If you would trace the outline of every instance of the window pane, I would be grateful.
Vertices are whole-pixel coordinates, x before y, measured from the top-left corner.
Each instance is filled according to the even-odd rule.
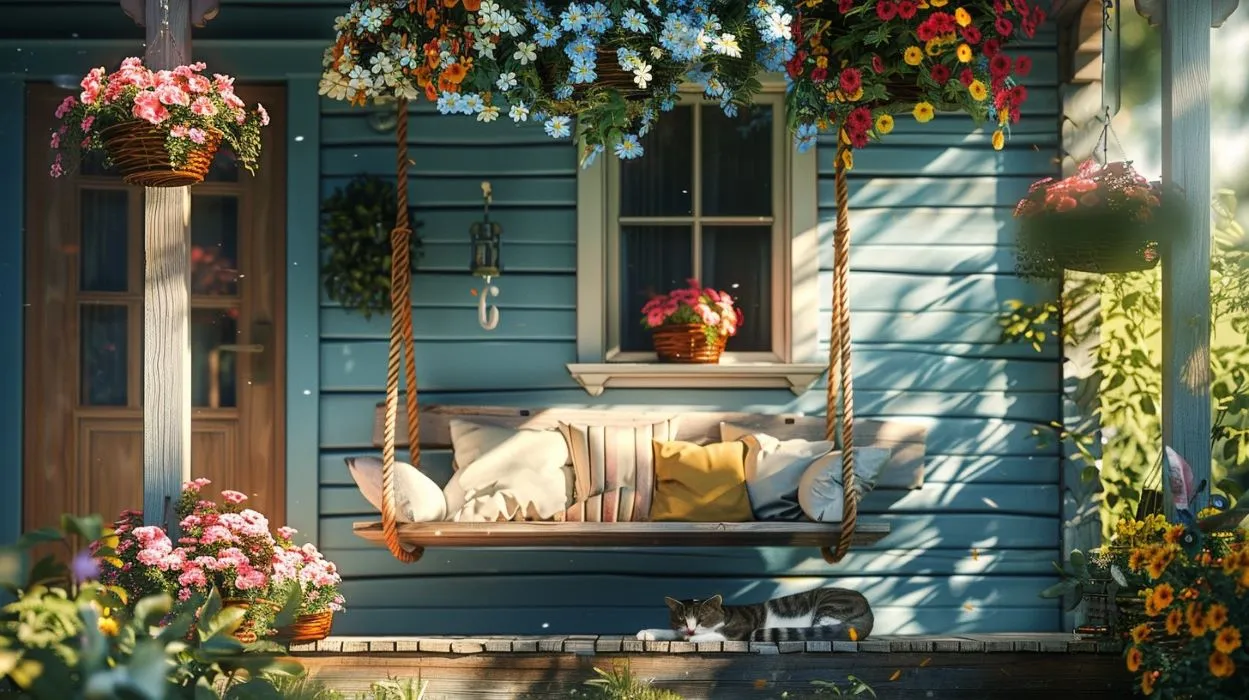
[[[192,281],[192,294],[228,296],[237,294],[238,257],[239,206],[237,197],[232,195],[195,195],[192,202],[191,223],[192,248],[191,253]]]
[[[219,346],[239,343],[237,318],[238,309],[196,309],[192,311],[191,324],[192,359],[192,400],[195,407],[237,407],[237,368],[240,354],[230,350],[222,351]]]
[[[120,174],[116,167],[110,165],[106,166],[107,155],[101,151],[91,151],[82,154],[79,165],[79,173],[84,176],[117,177],[120,181]]]
[[[678,107],[659,116],[653,129],[640,140],[646,154],[642,158],[620,161],[620,215],[625,217],[638,216],[688,216],[692,214],[693,164],[693,127],[691,107]]]
[[[649,332],[641,324],[641,308],[651,297],[684,286],[693,269],[691,228],[684,227],[641,226],[627,226],[621,228],[621,281],[619,314],[621,331],[621,351],[648,351],[653,349]]]
[[[235,154],[228,145],[223,144],[217,152],[205,178],[205,182],[238,182],[240,169]]]
[[[83,189],[80,194],[80,246],[79,287],[82,291],[101,292],[125,292],[128,286],[128,192],[124,190],[109,190]]]
[[[772,216],[773,172],[773,106],[764,104],[741,108],[737,117],[729,118],[719,107],[706,107],[701,110],[702,145],[701,160],[702,215],[707,216]]]
[[[737,334],[729,339],[725,350],[731,352],[764,352],[772,350],[771,333],[772,320],[771,255],[772,227],[752,226],[707,226],[702,229],[702,264],[704,285],[727,292],[732,296],[743,317]]]
[[[83,405],[94,406],[123,406],[127,405],[128,325],[128,308],[123,306],[85,305],[80,308],[80,375],[81,381],[80,400]]]

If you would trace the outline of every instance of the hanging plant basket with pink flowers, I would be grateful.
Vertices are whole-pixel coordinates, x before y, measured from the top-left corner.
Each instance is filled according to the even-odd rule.
[[[127,183],[152,187],[180,187],[202,182],[221,143],[229,144],[246,170],[254,173],[261,150],[260,129],[270,121],[262,104],[250,109],[234,92],[233,77],[219,74],[204,76],[205,64],[195,63],[157,72],[145,67],[140,59],[132,57],[124,60],[117,71],[108,74],[103,67],[94,68],[82,79],[80,94],[67,96],[55,112],[61,123],[51,136],[51,145],[56,153],[50,174],[57,178],[67,171],[64,151],[91,152],[102,151]]]
[[[1026,277],[1060,277],[1063,269],[1106,274],[1149,270],[1158,264],[1161,244],[1171,238],[1183,225],[1180,197],[1165,192],[1159,183],[1152,183],[1142,176],[1126,161],[1108,163],[1103,166],[1091,160],[1081,164],[1074,175],[1060,180],[1046,178],[1033,184],[1028,194],[1017,205],[1014,215],[1019,222],[1017,249],[1017,270]]]
[[[743,319],[740,310],[735,308],[733,298],[725,292],[702,287],[698,280],[690,279],[687,287],[654,297],[642,307],[642,325],[650,330],[659,362],[706,364],[718,364],[728,338],[736,334]]]

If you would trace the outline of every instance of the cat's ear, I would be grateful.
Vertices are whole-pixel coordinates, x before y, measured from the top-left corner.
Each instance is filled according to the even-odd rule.
[[[723,602],[722,596],[720,594],[716,594],[703,602],[703,606],[713,610],[718,609],[722,606]]]
[[[676,612],[680,612],[683,608],[682,602],[671,597],[665,597],[665,601],[667,605],[672,611]]]

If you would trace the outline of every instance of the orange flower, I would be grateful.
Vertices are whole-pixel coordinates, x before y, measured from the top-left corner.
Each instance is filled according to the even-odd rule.
[[[1205,636],[1207,629],[1205,618],[1200,603],[1194,602],[1188,605],[1186,612],[1186,616],[1188,623],[1190,636],[1194,638]]]
[[[1129,569],[1133,572],[1137,572],[1142,569],[1146,562],[1146,553],[1140,549],[1133,549],[1129,556],[1128,565]]]
[[[1147,671],[1141,676],[1140,686],[1142,694],[1146,696],[1152,695],[1154,691],[1154,685],[1157,679],[1161,674],[1157,671]]]
[[[1131,631],[1131,635],[1133,640],[1137,645],[1148,640],[1152,630],[1149,623],[1141,623],[1133,628]]]
[[[1209,668],[1212,675],[1216,678],[1227,678],[1232,676],[1235,672],[1235,665],[1228,654],[1218,651],[1214,651],[1209,658]]]
[[[1206,625],[1212,630],[1216,631],[1223,627],[1227,622],[1228,618],[1228,610],[1224,605],[1215,603],[1211,605],[1207,611],[1205,617]]]
[[[1185,529],[1184,525],[1174,525],[1167,529],[1164,535],[1164,540],[1169,544],[1178,544],[1183,536]]]
[[[1126,655],[1126,667],[1129,672],[1136,673],[1140,668],[1143,661],[1143,655],[1140,649],[1135,646],[1131,646]]]
[[[1153,589],[1151,597],[1154,601],[1156,606],[1159,611],[1166,609],[1174,602],[1174,589],[1169,583],[1162,583]]]
[[[1241,647],[1242,641],[1239,629],[1233,626],[1228,626],[1219,631],[1215,639],[1214,645],[1216,650],[1225,654],[1230,654]]]
[[[440,79],[444,79],[453,84],[459,84],[465,79],[468,69],[464,61],[459,61],[451,64],[444,69],[440,75]]]
[[[1183,615],[1180,609],[1177,607],[1172,609],[1166,618],[1166,630],[1167,634],[1173,636],[1178,635],[1183,623]]]
[[[1167,548],[1157,548],[1150,558],[1147,567],[1147,572],[1152,579],[1156,579],[1160,578],[1174,558],[1174,551]]]

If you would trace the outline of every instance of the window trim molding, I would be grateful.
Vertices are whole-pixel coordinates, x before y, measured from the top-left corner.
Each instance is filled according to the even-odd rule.
[[[609,321],[612,225],[610,199],[613,178],[609,176],[610,158],[605,154],[588,167],[577,170],[577,280],[576,363],[567,365],[571,375],[594,396],[609,386],[708,388],[787,387],[801,395],[827,368],[819,359],[819,186],[817,148],[799,154],[782,127],[781,175],[783,211],[777,213],[789,237],[775,239],[789,242],[776,251],[784,277],[773,284],[779,292],[773,300],[775,317],[781,319],[781,338],[775,343],[782,357],[772,358],[773,353],[743,353],[740,358],[725,357],[721,365],[668,365],[650,362],[621,362],[629,357],[609,357]],[[761,75],[762,91],[770,102],[784,96],[785,84],[781,74]]]

